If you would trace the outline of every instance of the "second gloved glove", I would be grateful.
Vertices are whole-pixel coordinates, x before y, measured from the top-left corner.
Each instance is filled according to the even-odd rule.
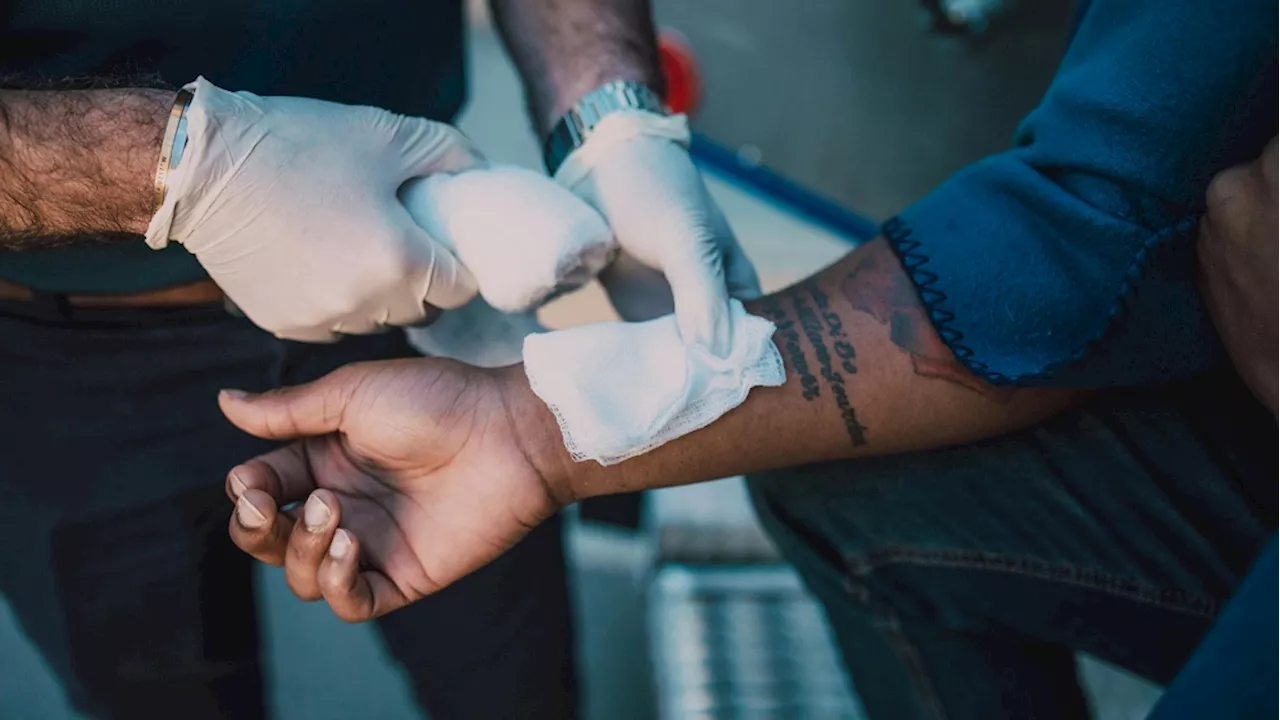
[[[147,243],[156,249],[177,241],[193,253],[225,293],[254,323],[283,338],[324,342],[345,334],[373,332],[385,325],[410,325],[426,318],[432,306],[447,309],[461,306],[477,293],[474,278],[457,259],[416,224],[397,198],[397,190],[410,178],[457,171],[483,164],[484,159],[461,133],[447,125],[376,109],[293,97],[261,97],[247,92],[228,92],[201,78],[188,86],[195,94],[187,113],[187,143],[181,165],[169,175],[168,191],[147,232]]]
[[[756,274],[706,187],[686,148],[690,138],[686,117],[636,111],[615,113],[601,120],[583,146],[571,153],[556,173],[556,180],[584,198],[606,218],[625,257],[600,276],[617,310],[627,320],[645,320],[671,311],[653,300],[653,289],[659,272],[669,285],[680,335],[685,343],[700,345],[719,357],[727,355],[732,345],[729,298],[750,299],[760,294]]]

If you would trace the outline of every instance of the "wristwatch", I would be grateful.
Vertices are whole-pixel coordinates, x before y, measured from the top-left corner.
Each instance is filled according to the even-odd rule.
[[[613,81],[604,84],[591,91],[561,117],[546,140],[543,151],[543,160],[549,174],[554,175],[566,158],[586,141],[594,129],[606,116],[619,111],[636,110],[665,115],[670,113],[661,99],[652,89],[641,83],[626,81]]]

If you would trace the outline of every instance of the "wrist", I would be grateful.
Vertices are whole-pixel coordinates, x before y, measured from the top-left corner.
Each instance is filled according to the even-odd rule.
[[[532,390],[522,364],[494,370],[509,423],[520,451],[541,480],[547,495],[559,507],[565,507],[580,500],[578,489],[580,485],[579,476],[585,463],[576,463],[564,445],[561,432],[555,416]]]
[[[117,100],[118,106],[109,112],[113,119],[97,125],[104,139],[102,144],[112,148],[111,154],[127,160],[113,169],[108,161],[102,165],[108,184],[120,188],[122,204],[130,209],[121,216],[122,229],[137,235],[144,234],[150,220],[153,200],[156,163],[160,152],[173,95],[172,91],[153,89],[130,90]],[[104,117],[109,111],[100,111]],[[125,194],[130,200],[123,201]]]
[[[566,113],[591,92],[610,82],[633,82],[646,86],[660,98],[665,96],[665,81],[660,71],[643,63],[618,61],[598,64],[591,72],[570,76],[550,85],[548,96],[532,103],[535,123],[540,140],[545,141],[554,127]]]
[[[662,98],[645,84],[629,81],[610,81],[592,89],[558,120],[543,144],[543,160],[548,173],[570,187],[578,181],[560,177],[560,173],[569,158],[602,153],[599,149],[587,154],[587,146],[598,148],[603,144],[624,140],[644,131],[647,124],[664,125],[673,120],[683,121],[683,116],[670,117]],[[611,136],[612,141],[603,139]]]

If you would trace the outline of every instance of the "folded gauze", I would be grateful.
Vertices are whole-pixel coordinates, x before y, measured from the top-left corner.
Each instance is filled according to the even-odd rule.
[[[697,344],[687,344],[681,339],[674,314],[643,323],[608,322],[526,337],[523,356],[531,388],[555,414],[568,450],[576,461],[593,460],[609,466],[641,454],[705,426],[743,402],[752,387],[783,385],[785,375],[781,357],[772,340],[774,323],[748,314],[739,300],[730,300],[732,339],[729,355],[719,357]]]
[[[429,326],[408,328],[406,332],[410,344],[427,356],[449,358],[478,367],[502,367],[520,362],[524,339],[531,333],[544,332],[534,313],[502,313],[492,307],[481,297],[476,297],[463,307],[445,312]]]
[[[539,173],[512,166],[492,165],[455,174],[439,174],[407,182],[400,190],[400,199],[416,223],[437,241],[450,248],[474,276],[483,298],[494,308],[507,313],[530,311],[560,293],[586,284],[614,259],[618,245],[603,218],[582,200]]]

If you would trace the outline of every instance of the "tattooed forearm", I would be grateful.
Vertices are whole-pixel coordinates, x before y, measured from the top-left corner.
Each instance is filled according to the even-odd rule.
[[[856,374],[854,348],[844,332],[839,316],[829,310],[829,297],[810,281],[779,296],[771,296],[760,301],[756,311],[773,321],[777,327],[776,340],[801,385],[802,398],[811,402],[823,396],[819,380],[811,370],[808,357],[801,345],[802,333],[818,364],[818,374],[826,384],[851,444],[856,448],[866,444],[866,427],[859,421],[846,386],[845,373]],[[783,300],[790,305],[790,312],[782,306]],[[806,295],[814,299],[812,304]]]
[[[866,248],[858,262],[842,283],[842,292],[854,310],[866,313],[889,328],[891,340],[911,357],[914,371],[919,376],[943,380],[975,392],[994,402],[1007,403],[1015,392],[1014,388],[993,386],[974,375],[956,359],[948,346],[939,338],[910,281],[901,270],[896,257],[886,243],[878,242]]]
[[[779,344],[801,382],[803,398],[812,401],[820,396],[819,383],[809,368],[807,359],[800,345],[800,339],[793,322],[782,308],[777,298],[772,296],[762,299],[759,307],[761,314],[773,321],[777,327],[777,334],[780,339]]]
[[[843,330],[843,323],[838,313],[831,308],[828,295],[822,291],[818,284],[811,279],[806,286],[817,305],[820,313],[827,326],[829,334],[834,341],[832,348],[840,359],[842,368],[850,374],[857,374],[857,369],[855,364],[856,352]]]
[[[805,298],[805,291],[820,305],[826,300],[815,282],[807,282],[798,288],[791,300],[800,323],[818,361],[820,374],[826,381],[840,414],[846,432],[852,445],[858,447],[866,444],[866,427],[860,423],[848,395],[844,376],[835,366],[832,359],[835,354],[823,334],[825,328],[834,342],[844,342],[852,356],[852,350],[841,330],[838,336],[829,323],[824,326],[824,322]],[[840,367],[851,373],[857,373],[851,359],[842,361]],[[820,294],[824,300],[817,300]]]

